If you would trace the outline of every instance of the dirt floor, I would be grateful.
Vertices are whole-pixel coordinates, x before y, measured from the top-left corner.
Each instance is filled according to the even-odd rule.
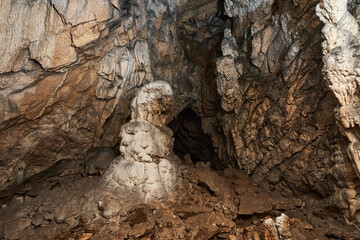
[[[299,197],[285,196],[266,188],[253,186],[247,176],[238,170],[227,170],[219,172],[210,169],[209,165],[199,163],[195,166],[189,162],[182,167],[183,175],[183,183],[172,200],[163,204],[153,203],[134,203],[129,195],[112,192],[101,183],[102,169],[78,160],[69,160],[60,163],[48,170],[30,179],[20,187],[1,193],[0,226],[0,239],[79,239],[83,240],[126,239],[232,239],[343,239],[360,239],[360,231],[353,225],[340,224],[344,221],[335,220],[333,216],[342,216],[339,210],[322,208],[321,200],[310,194]]]

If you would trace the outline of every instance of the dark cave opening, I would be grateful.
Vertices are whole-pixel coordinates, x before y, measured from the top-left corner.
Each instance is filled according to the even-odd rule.
[[[169,123],[168,127],[173,131],[175,140],[174,145],[174,153],[182,159],[183,159],[186,154],[190,154],[191,158],[194,163],[199,162],[210,162],[212,168],[216,168],[216,164],[217,155],[214,151],[213,145],[210,136],[205,133],[202,128],[201,124],[201,120],[199,116],[191,109],[187,108],[180,113],[176,118]]]

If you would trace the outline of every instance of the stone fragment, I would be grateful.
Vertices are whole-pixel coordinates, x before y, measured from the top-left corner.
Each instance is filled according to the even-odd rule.
[[[237,44],[235,38],[232,36],[231,31],[230,29],[226,28],[224,32],[224,36],[223,40],[221,44],[221,48],[223,56],[231,55],[233,58],[237,58],[239,54],[237,50]]]
[[[66,223],[69,225],[75,224],[78,220],[78,217],[77,217],[80,210],[75,199],[71,199],[64,204],[60,206],[55,206],[54,213],[54,221],[59,224]]]
[[[279,238],[280,240],[291,239],[291,235],[290,228],[289,218],[286,214],[282,213],[280,216],[276,217],[276,222],[275,224],[277,228],[279,234]]]
[[[118,202],[112,202],[105,205],[107,206],[101,206],[104,208],[103,211],[103,217],[109,219],[115,216],[120,212],[121,208],[121,203],[117,201]]]
[[[72,228],[78,225],[79,223],[79,221],[77,217],[76,216],[73,216],[66,218],[64,222],[71,228]]]
[[[43,215],[45,220],[50,221],[54,219],[54,214],[53,213],[45,212],[44,211],[44,215]]]
[[[226,219],[222,216],[214,213],[205,213],[201,214],[188,218],[185,222],[186,228],[188,232],[188,239],[209,239],[213,237],[219,233],[229,233],[235,227],[235,223],[228,219]]]
[[[80,240],[87,240],[91,239],[91,238],[93,235],[93,233],[83,233],[79,239]]]
[[[40,214],[39,213],[35,214],[35,215],[31,217],[31,223],[36,227],[40,226],[42,223],[44,218],[43,214]]]
[[[262,235],[263,239],[279,240],[279,236],[278,229],[277,229],[275,221],[271,218],[266,218],[268,219],[265,219],[262,225],[263,225]]]

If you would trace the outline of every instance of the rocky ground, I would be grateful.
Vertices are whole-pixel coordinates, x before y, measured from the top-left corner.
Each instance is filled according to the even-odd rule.
[[[279,192],[270,190],[264,186],[254,186],[249,178],[239,170],[213,171],[209,165],[200,162],[194,165],[187,154],[182,166],[183,182],[173,199],[163,204],[155,203],[135,203],[126,195],[114,194],[102,184],[101,175],[108,165],[113,153],[108,149],[103,150],[88,161],[68,160],[57,164],[45,172],[38,174],[21,187],[6,193],[2,192],[0,215],[0,239],[7,239],[154,239],[319,239],[360,239],[360,230],[351,225],[341,225],[340,221],[334,221],[333,215],[341,214],[321,207],[322,202],[311,194],[304,195],[300,198],[283,195]]]

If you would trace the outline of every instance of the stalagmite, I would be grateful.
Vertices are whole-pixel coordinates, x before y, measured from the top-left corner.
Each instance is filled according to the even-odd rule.
[[[335,108],[335,113],[338,125],[342,134],[346,136],[349,142],[347,152],[358,178],[360,178],[360,111],[360,60],[359,56],[360,50],[359,39],[360,41],[359,26],[355,18],[351,15],[347,9],[347,0],[324,0],[317,6],[316,11],[318,16],[325,25],[322,31],[325,40],[322,44],[324,58],[323,74],[329,87],[339,102]],[[360,197],[354,188],[355,184],[348,184],[347,188],[340,190],[330,197],[328,201],[331,205],[341,208],[348,208],[353,216],[359,208]]]
[[[172,131],[164,125],[169,117],[168,111],[170,111],[173,103],[173,93],[169,84],[162,81],[157,81],[148,84],[141,88],[131,105],[131,121],[122,127],[120,135],[121,140],[120,149],[121,156],[115,160],[109,169],[105,174],[105,181],[112,187],[125,192],[129,191],[143,201],[163,201],[169,198],[180,182],[181,173],[178,165],[177,158],[172,151],[174,141],[172,135]]]

